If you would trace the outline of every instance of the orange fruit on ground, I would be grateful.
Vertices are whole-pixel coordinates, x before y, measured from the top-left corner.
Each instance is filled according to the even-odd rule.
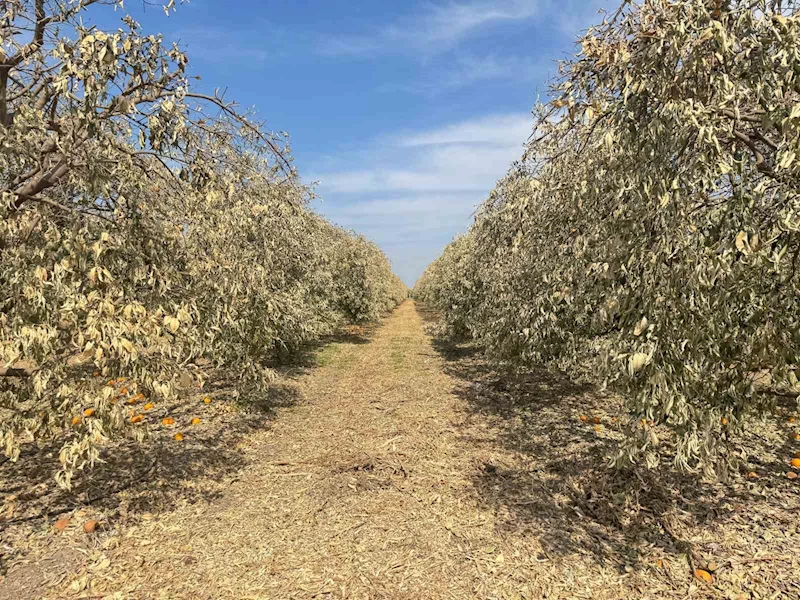
[[[791,471],[786,473],[786,477],[789,479],[797,479],[798,476],[796,472]]]
[[[694,572],[695,577],[706,582],[706,583],[713,584],[713,578],[711,574],[707,571],[703,569],[696,569]]]
[[[795,435],[794,438],[795,441],[800,441],[800,433],[799,433]]]
[[[174,440],[177,441],[181,441],[185,438],[184,437],[182,433],[176,433],[173,437]]]
[[[83,528],[84,532],[88,534],[93,533],[97,529],[98,525],[98,521],[94,520],[88,520],[83,524]]]
[[[205,397],[203,400],[204,403],[206,404],[210,404],[212,401],[213,400],[209,397]]]
[[[74,416],[72,420],[72,426],[80,424],[82,420],[81,417],[77,416]]]
[[[586,415],[582,415],[581,414],[580,419],[582,422],[586,422],[588,421],[588,417]]]
[[[169,417],[166,418],[162,420],[162,424],[166,426],[170,426],[175,424],[175,420],[173,418]]]
[[[790,423],[794,423],[796,419],[794,418],[796,417],[789,417],[787,422]]]
[[[98,371],[94,371],[93,374],[94,377],[98,377],[100,376],[100,372]]]
[[[759,477],[757,473],[753,471],[752,471],[747,474],[747,478],[750,479],[758,479]]]
[[[144,417],[143,415],[139,414],[132,416],[130,420],[133,423],[140,423],[143,421]]]
[[[791,465],[796,468],[800,468],[800,458],[793,458],[791,461]]]
[[[64,531],[69,524],[70,520],[69,518],[61,518],[55,522],[54,527],[58,532]]]
[[[116,382],[116,381],[112,379],[113,380],[109,380],[107,384],[109,386],[114,386]]]
[[[595,417],[592,418],[592,422],[596,425],[598,425],[601,423],[601,419],[600,418],[595,416]]]
[[[95,409],[91,408],[87,409],[83,413],[85,417],[90,417],[95,413]]]
[[[125,387],[123,387],[120,391],[121,394],[124,395],[128,395],[128,389]]]
[[[145,397],[143,393],[139,393],[134,397],[139,400],[143,400]]]
[[[196,417],[191,420],[191,424],[193,425],[197,425],[201,423],[201,419]]]
[[[146,411],[148,411],[154,408],[155,405],[152,403],[148,403],[144,405],[143,409]]]
[[[724,416],[721,420],[722,425],[725,426],[728,424],[728,419],[725,417]]]

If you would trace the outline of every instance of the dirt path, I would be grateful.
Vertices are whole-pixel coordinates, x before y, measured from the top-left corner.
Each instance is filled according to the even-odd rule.
[[[106,555],[111,563],[86,584],[95,596],[118,592],[124,598],[448,598],[489,597],[500,582],[513,575],[494,532],[492,513],[475,509],[467,474],[476,467],[456,428],[463,417],[457,407],[459,399],[451,394],[452,383],[425,333],[413,302],[407,302],[379,328],[368,344],[337,344],[324,349],[320,358],[323,365],[299,383],[303,402],[283,412],[271,429],[249,440],[247,453],[259,455],[218,500],[184,507],[129,529]]]
[[[586,410],[587,391],[543,378],[523,382],[501,378],[485,370],[464,348],[449,357],[433,348],[413,301],[404,303],[376,332],[368,343],[339,343],[326,347],[318,357],[320,366],[298,380],[299,404],[282,410],[271,428],[257,431],[240,442],[247,466],[219,484],[207,499],[183,503],[107,532],[82,547],[83,567],[43,594],[47,598],[82,597],[117,599],[427,598],[590,598],[737,597],[734,592],[748,584],[743,574],[724,595],[692,580],[676,534],[725,547],[725,557],[748,556],[748,521],[725,520],[731,535],[719,536],[720,511],[705,520],[699,513],[681,521],[695,501],[713,509],[714,489],[698,490],[685,506],[660,495],[640,510],[612,504],[630,491],[637,495],[647,484],[642,480],[611,482],[603,462],[614,428],[575,428],[579,410]],[[776,573],[759,563],[768,592],[779,574],[797,567],[797,557],[781,556],[798,539],[795,533],[760,549],[772,555]],[[667,533],[658,517],[673,510],[678,515]],[[595,399],[597,411],[610,407],[608,400]]]

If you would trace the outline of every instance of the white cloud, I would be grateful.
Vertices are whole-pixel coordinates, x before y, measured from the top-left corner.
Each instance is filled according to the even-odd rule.
[[[488,144],[498,146],[506,146],[511,142],[520,144],[525,141],[531,130],[532,118],[529,114],[512,113],[514,114],[489,115],[463,122],[448,125],[434,130],[401,136],[398,140],[399,146],[410,147],[449,144]]]
[[[407,134],[381,141],[382,152],[375,154],[380,158],[368,167],[351,170],[338,170],[315,174],[313,181],[319,181],[319,193],[353,194],[418,192],[447,192],[482,191],[487,193],[508,168],[511,162],[519,158],[531,128],[532,118],[524,113],[483,117],[431,130]]]
[[[378,91],[386,93],[403,92],[427,96],[433,98],[447,92],[451,92],[471,85],[503,81],[515,82],[516,84],[546,81],[550,75],[556,72],[556,61],[539,57],[533,59],[513,56],[502,57],[495,55],[475,56],[459,52],[452,60],[438,65],[437,73],[411,82],[398,82],[386,83],[378,87]]]
[[[364,153],[358,169],[331,169],[326,173],[317,173],[312,179],[319,182],[317,191],[324,200],[319,207],[324,214],[344,227],[353,228],[373,239],[377,239],[395,261],[407,283],[412,283],[426,262],[433,259],[456,231],[463,231],[468,227],[471,215],[513,162],[520,157],[532,125],[532,117],[524,112],[484,116],[424,131],[412,132],[375,140]],[[426,248],[413,261],[407,253],[415,249]],[[346,158],[351,162],[357,159],[351,155]]]
[[[447,89],[455,89],[481,82],[503,80],[513,80],[519,82],[527,82],[545,78],[547,73],[556,69],[553,61],[532,60],[513,56],[505,57],[490,55],[478,57],[458,55],[456,63],[440,83],[441,87]]]
[[[417,232],[451,228],[454,220],[464,221],[483,199],[483,191],[467,193],[446,192],[435,194],[424,194],[377,200],[355,202],[331,208],[325,212],[343,226],[357,225],[359,230],[365,227],[372,230],[379,229],[387,229],[391,233],[396,232],[402,237],[407,237],[412,229]]]
[[[468,2],[451,2],[429,5],[421,13],[408,17],[364,35],[335,37],[324,40],[318,48],[321,53],[334,56],[370,55],[380,51],[411,51],[429,53],[450,48],[481,29],[495,24],[530,19],[538,13],[538,0],[507,0],[503,3],[486,0],[473,0]]]

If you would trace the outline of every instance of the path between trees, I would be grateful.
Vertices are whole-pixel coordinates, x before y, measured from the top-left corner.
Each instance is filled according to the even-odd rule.
[[[468,348],[436,349],[413,302],[407,301],[367,338],[335,343],[319,351],[318,366],[295,382],[299,402],[280,411],[270,427],[250,433],[239,443],[247,465],[213,487],[214,493],[136,519],[81,544],[82,564],[55,587],[28,591],[31,597],[238,599],[297,598],[605,598],[720,597],[719,592],[691,579],[680,547],[681,515],[677,514],[668,533],[659,519],[673,506],[673,499],[658,497],[639,511],[605,505],[644,484],[644,480],[612,482],[603,460],[614,429],[581,425],[576,416],[592,397],[587,390],[538,376],[535,381],[504,379],[486,369]],[[732,520],[721,538],[713,519],[703,520],[698,503],[692,516],[693,537],[713,536],[730,553],[748,544]],[[11,588],[0,583],[0,598],[10,598]],[[53,548],[34,559],[53,560]],[[791,572],[796,556],[780,568]]]

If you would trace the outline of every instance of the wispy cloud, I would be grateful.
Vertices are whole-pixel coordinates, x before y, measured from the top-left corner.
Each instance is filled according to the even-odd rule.
[[[495,182],[507,169],[510,163],[522,154],[522,146],[531,130],[531,118],[528,114],[516,113],[486,116],[425,131],[409,133],[377,141],[376,145],[382,148],[365,168],[328,171],[316,174],[314,180],[319,181],[320,193],[363,194],[406,192],[434,192],[489,191]]]
[[[417,52],[430,53],[451,48],[467,37],[484,28],[496,24],[530,19],[537,14],[539,2],[535,0],[510,0],[500,3],[483,0],[473,0],[468,2],[451,2],[427,5],[420,13],[400,19],[396,22],[362,35],[330,37],[322,41],[317,49],[323,54],[334,56],[353,56],[383,52]]]
[[[556,70],[556,61],[545,58],[527,58],[515,56],[502,56],[495,54],[479,56],[459,52],[452,60],[441,64],[436,74],[409,82],[387,83],[379,87],[379,91],[387,93],[402,92],[426,96],[434,98],[444,93],[451,92],[473,85],[503,81],[512,81],[516,83],[526,83],[546,81]]]
[[[317,191],[325,201],[319,209],[334,221],[346,227],[352,227],[381,242],[391,256],[399,256],[401,250],[424,245],[428,250],[410,263],[406,255],[399,270],[410,284],[426,261],[432,260],[454,232],[467,226],[470,216],[514,160],[519,158],[531,127],[531,116],[525,112],[484,116],[423,131],[413,131],[387,138],[376,139],[367,150],[358,169],[341,168],[315,174],[313,179],[319,182]]]
[[[405,147],[427,146],[447,144],[451,145],[462,144],[486,144],[494,146],[506,146],[511,142],[524,141],[531,129],[531,117],[527,114],[515,114],[491,115],[485,116],[462,122],[448,125],[432,130],[404,135],[397,138],[398,145]]]

